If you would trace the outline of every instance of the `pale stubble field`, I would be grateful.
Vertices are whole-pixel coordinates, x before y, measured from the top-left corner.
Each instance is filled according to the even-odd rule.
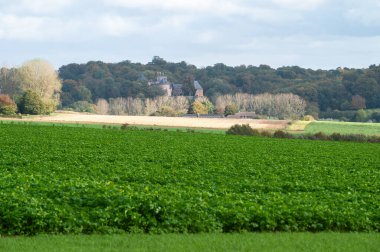
[[[103,124],[123,124],[152,126],[175,127],[200,128],[213,129],[227,129],[236,124],[249,124],[252,128],[259,129],[269,129],[273,130],[284,129],[288,126],[289,121],[283,120],[269,120],[247,119],[214,118],[197,118],[175,117],[165,117],[143,116],[131,116],[109,115],[101,115],[78,113],[57,113],[50,116],[45,116],[23,119],[24,120],[38,122],[74,123]]]

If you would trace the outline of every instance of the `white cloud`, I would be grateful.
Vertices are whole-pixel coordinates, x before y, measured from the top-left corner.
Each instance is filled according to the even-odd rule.
[[[202,32],[197,36],[193,38],[193,42],[195,43],[204,44],[209,44],[214,42],[218,39],[219,35],[217,32],[213,31],[205,31],[207,32]]]
[[[173,14],[175,15],[170,15],[162,17],[159,17],[161,21],[152,23],[152,24],[149,28],[150,31],[153,32],[156,30],[169,30],[170,28],[170,32],[174,32],[176,30],[183,30],[190,26],[192,22],[196,20],[197,19],[193,16],[184,14],[180,15]]]
[[[0,13],[0,38],[3,39],[15,41],[36,41],[40,42],[63,41],[76,41],[83,40],[83,36],[87,36],[90,40],[94,23],[90,20],[84,19],[72,19],[66,20],[58,17],[40,16],[20,16],[12,14],[4,14]]]
[[[101,30],[103,34],[111,36],[121,37],[131,33],[139,31],[144,29],[140,24],[131,18],[119,16],[117,15],[106,15],[102,17],[101,17],[98,23],[98,25]]]
[[[11,1],[9,5],[8,3],[6,6],[6,10],[10,12],[25,12],[39,14],[46,14],[55,13],[63,10],[74,3],[74,0],[17,0],[15,1]]]
[[[355,21],[359,22],[368,26],[380,26],[379,20],[380,16],[380,1],[376,0],[370,0],[364,3],[360,2],[353,2],[348,5],[348,9],[345,16],[349,19]]]
[[[247,5],[243,1],[239,0],[234,1],[220,0],[219,1],[215,0],[163,0],[117,0],[111,1],[103,0],[104,3],[109,6],[119,6],[129,8],[135,8],[145,10],[154,11],[158,14],[160,14],[160,11],[167,11],[187,13],[213,13],[213,15],[241,14],[246,12]]]
[[[273,0],[273,3],[280,7],[287,9],[294,10],[313,10],[321,6],[325,3],[326,0]]]
[[[45,18],[35,17],[19,17],[15,15],[10,15],[4,14],[6,15],[0,15],[0,24],[1,22],[0,31],[0,38],[7,39],[14,39],[27,40],[33,38],[37,40],[40,38],[45,37],[44,34],[43,25],[45,22]]]

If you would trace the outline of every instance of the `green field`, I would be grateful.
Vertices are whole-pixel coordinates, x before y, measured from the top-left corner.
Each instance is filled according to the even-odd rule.
[[[97,251],[101,252],[110,251],[164,251],[168,252],[187,251],[274,251],[278,252],[285,251],[305,251],[309,252],[314,251],[340,251],[344,252],[357,251],[379,251],[380,243],[380,235],[376,233],[265,233],[245,233],[243,234],[201,234],[193,235],[183,234],[147,235],[136,234],[132,235],[90,235],[92,236],[80,235],[76,236],[70,235],[63,236],[43,235],[32,237],[22,237],[0,238],[0,251],[15,252],[24,252],[33,251],[43,252],[60,251],[65,252],[76,251]]]
[[[316,121],[307,125],[304,131],[306,133],[310,133],[314,134],[315,133],[322,132],[326,134],[338,133],[343,134],[355,134],[376,135],[380,135],[380,123],[368,123],[346,122],[323,121]]]
[[[380,145],[367,143],[309,141],[292,139],[276,139],[208,134],[136,130],[128,131],[74,127],[57,127],[10,124],[0,124],[0,235],[15,235],[49,233],[54,234],[143,232],[154,233],[184,233],[262,231],[380,231]]]

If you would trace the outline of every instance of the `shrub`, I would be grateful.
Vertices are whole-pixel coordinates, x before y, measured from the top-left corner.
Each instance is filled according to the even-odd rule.
[[[334,133],[330,135],[330,139],[336,141],[342,140],[342,135],[339,133]]]
[[[325,112],[321,112],[319,117],[327,119],[327,118],[336,119],[343,121],[354,121],[356,113],[357,112],[352,110],[350,111],[339,111],[335,110],[333,111]]]
[[[365,110],[361,109],[357,111],[355,116],[355,120],[358,122],[364,122],[368,121],[369,117],[368,118],[368,114]]]
[[[329,140],[329,135],[328,137],[325,133],[321,132],[316,133],[314,134],[315,140]]]
[[[196,100],[191,104],[189,112],[191,114],[208,114],[209,112],[209,107],[205,104],[198,100]]]
[[[162,106],[158,111],[153,114],[155,116],[163,116],[174,117],[179,115],[177,111],[176,111],[172,108],[168,106]]]
[[[0,114],[7,115],[14,115],[17,111],[17,106],[15,102],[7,95],[0,95]]]
[[[280,138],[292,138],[292,136],[288,133],[281,130],[278,130],[274,132],[273,137]]]
[[[238,124],[231,126],[226,133],[232,135],[240,135],[255,136],[259,135],[259,131],[255,129],[253,129],[248,125],[250,124],[245,124],[241,125]]]
[[[380,112],[373,112],[370,117],[370,118],[373,122],[377,122],[380,123]]]
[[[260,134],[262,137],[272,137],[272,133],[268,131],[264,130],[265,131],[261,131]]]
[[[87,101],[78,101],[74,103],[71,106],[74,111],[79,112],[95,113],[96,111],[96,107],[95,105],[90,103]]]
[[[126,123],[125,123],[119,128],[122,130],[140,130],[135,126],[131,126],[130,124]]]
[[[315,118],[311,115],[305,115],[303,119],[303,121],[315,121]]]
[[[29,114],[34,115],[45,114],[46,112],[46,107],[40,96],[35,92],[31,90],[28,90],[23,93],[18,105],[19,109],[22,114]]]
[[[232,105],[228,105],[225,107],[224,114],[225,116],[232,115],[236,114],[238,111],[238,109],[236,105],[230,104]]]

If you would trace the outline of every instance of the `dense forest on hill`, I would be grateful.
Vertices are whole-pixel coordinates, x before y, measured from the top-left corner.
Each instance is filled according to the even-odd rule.
[[[0,68],[0,109],[0,113],[49,113],[57,107],[73,109],[79,111],[97,112],[119,114],[169,115],[168,110],[175,110],[175,115],[193,111],[199,113],[223,113],[227,105],[236,105],[238,110],[256,112],[258,104],[248,105],[244,103],[270,102],[265,107],[278,110],[282,105],[270,105],[275,101],[279,104],[291,97],[293,104],[299,104],[301,108],[303,104],[296,101],[300,96],[306,103],[306,113],[321,118],[333,118],[343,120],[372,121],[380,121],[380,65],[372,65],[364,69],[340,68],[332,70],[320,70],[306,69],[296,66],[281,67],[276,69],[266,65],[254,66],[237,66],[233,67],[220,63],[208,67],[200,68],[185,62],[171,63],[155,55],[151,62],[144,64],[125,61],[118,63],[106,63],[99,61],[91,61],[85,64],[70,64],[60,67],[58,72],[47,62],[40,60],[29,61],[19,68]],[[171,83],[181,87],[181,96],[165,99],[166,92],[155,80],[164,76]],[[208,99],[199,100],[197,105],[183,96],[194,96],[196,79],[203,88],[203,93]],[[29,109],[22,100],[35,102],[37,98],[40,109]],[[266,92],[278,96],[267,96]],[[272,97],[273,102],[264,99]],[[279,94],[289,94],[283,97]]]
[[[244,65],[233,67],[221,63],[203,68],[199,68],[185,62],[174,63],[168,62],[159,57],[154,57],[152,61],[147,64],[134,63],[127,61],[113,64],[93,61],[83,64],[71,64],[63,66],[59,69],[59,75],[62,80],[62,89],[61,100],[63,106],[68,106],[76,101],[83,100],[95,103],[97,99],[102,98],[106,99],[120,97],[152,98],[164,94],[158,86],[149,86],[146,80],[153,80],[158,73],[164,73],[172,83],[182,83],[186,87],[185,94],[191,93],[191,84],[193,80],[198,80],[204,89],[204,94],[214,102],[218,95],[241,93],[255,94],[266,93],[292,93],[300,96],[308,102],[308,112],[315,114],[322,112],[337,110],[355,110],[363,108],[380,108],[380,66],[373,65],[365,69],[358,69],[340,68],[333,70],[318,70],[306,69],[296,66],[282,67],[274,69],[267,65],[253,66]]]

